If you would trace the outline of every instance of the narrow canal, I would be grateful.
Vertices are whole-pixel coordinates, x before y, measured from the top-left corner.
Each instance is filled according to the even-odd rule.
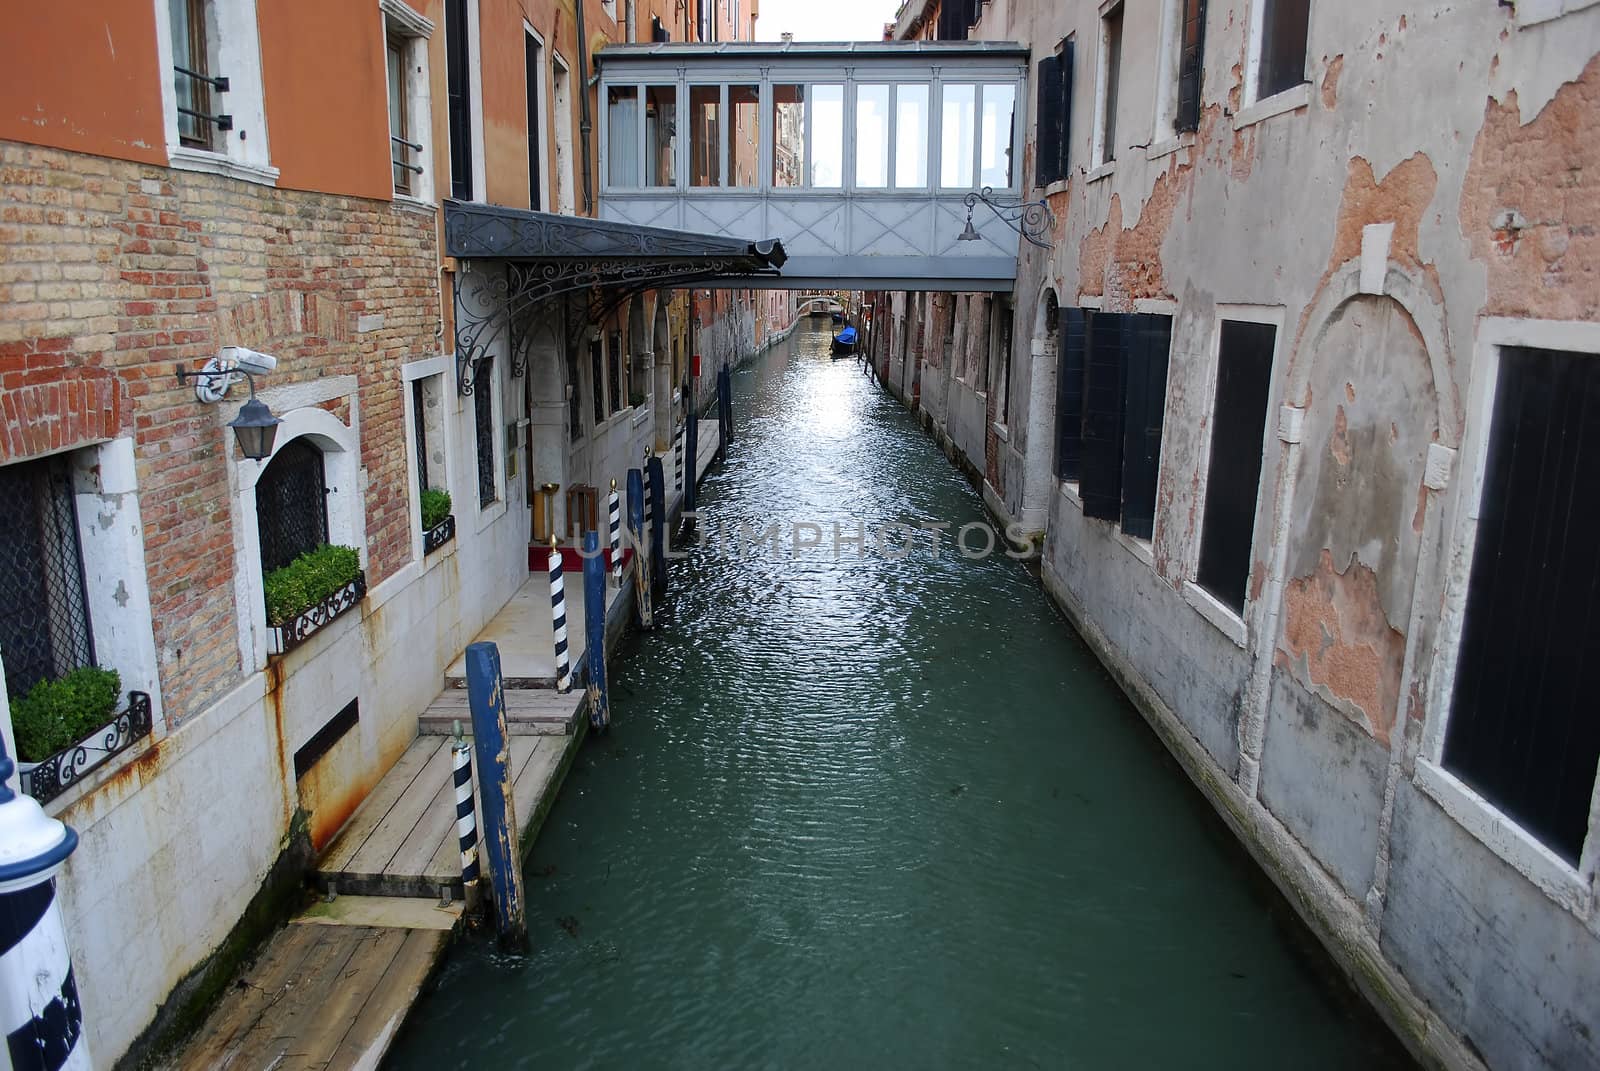
[[[1403,1065],[1397,1045],[1355,1003],[1097,663],[1024,568],[1001,555],[980,562],[925,550],[899,561],[833,546],[833,524],[939,521],[958,526],[983,519],[981,502],[900,407],[864,378],[855,362],[827,360],[827,334],[803,328],[735,378],[737,436],[726,462],[701,488],[708,528],[814,521],[827,533],[820,548],[734,559],[708,545],[675,565],[669,609],[655,633],[628,641],[613,666],[614,731],[586,745],[527,864],[533,955],[503,958],[484,941],[461,942],[393,1050],[393,1067],[755,1067],[1346,1068]]]

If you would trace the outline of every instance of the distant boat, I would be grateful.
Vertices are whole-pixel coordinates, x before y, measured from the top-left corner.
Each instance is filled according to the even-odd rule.
[[[852,326],[846,326],[832,341],[832,356],[836,358],[853,355],[857,345],[857,330]]]
[[[835,323],[842,323],[844,319],[843,311],[837,311],[832,312],[832,321]]]

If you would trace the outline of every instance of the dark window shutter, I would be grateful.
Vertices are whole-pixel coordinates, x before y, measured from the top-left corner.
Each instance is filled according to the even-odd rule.
[[[539,92],[537,54],[538,44],[531,35],[525,35],[525,67],[527,123],[527,146],[529,177],[530,209],[537,211],[543,208],[540,194],[542,163],[539,147],[539,123],[542,116]]]
[[[473,192],[472,153],[468,25],[465,0],[446,0],[447,103],[452,197],[461,200],[471,200]]]
[[[1080,490],[1085,516],[1113,520],[1120,516],[1124,409],[1123,355],[1124,343],[1122,335],[1127,316],[1090,311],[1084,312],[1086,327],[1085,384],[1081,441]]]
[[[1146,541],[1152,538],[1165,399],[1171,320],[1170,316],[1141,314],[1123,317],[1124,362],[1126,391],[1124,417],[1122,530]]]
[[[1221,326],[1216,389],[1211,428],[1211,443],[1197,573],[1198,584],[1242,615],[1245,605],[1256,507],[1263,456],[1263,439],[1270,393],[1275,327],[1270,324],[1224,320]]]
[[[1177,104],[1174,126],[1177,132],[1197,131],[1201,112],[1201,86],[1203,66],[1205,0],[1183,0]]]
[[[1066,178],[1070,172],[1071,115],[1072,111],[1074,59],[1074,42],[1069,39],[1063,42],[1059,55],[1060,124],[1059,129],[1058,178]]]
[[[1042,187],[1059,178],[1061,171],[1061,124],[1060,59],[1052,54],[1040,60],[1037,71],[1036,171],[1035,184]]]
[[[1055,472],[1058,479],[1073,481],[1080,479],[1081,465],[1086,343],[1085,336],[1086,324],[1084,310],[1076,308],[1060,309],[1059,351],[1058,356]]]
[[[1592,491],[1600,482],[1600,360],[1592,355],[1506,347],[1501,354],[1455,684],[1444,749],[1444,765],[1574,866],[1584,843],[1600,751],[1600,727],[1588,677],[1600,658],[1600,616],[1593,611],[1595,591],[1600,591],[1600,506]]]

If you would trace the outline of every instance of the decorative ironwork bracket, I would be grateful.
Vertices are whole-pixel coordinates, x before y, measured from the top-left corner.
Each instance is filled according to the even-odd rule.
[[[980,192],[969,192],[964,199],[967,209],[966,228],[961,236],[961,240],[977,240],[977,234],[972,228],[971,220],[974,207],[981,202],[1023,238],[1038,247],[1047,249],[1051,247],[1044,238],[1054,225],[1054,218],[1045,201],[1026,201],[995,197],[992,187],[985,186]]]
[[[497,341],[505,340],[513,378],[525,374],[530,343],[542,321],[561,316],[565,303],[548,299],[587,292],[586,312],[589,323],[597,323],[627,295],[644,290],[687,285],[726,273],[776,275],[777,271],[751,272],[746,256],[720,258],[605,259],[565,258],[527,262],[488,262],[492,267],[466,259],[455,278],[457,392],[464,397],[473,393],[476,376]]]

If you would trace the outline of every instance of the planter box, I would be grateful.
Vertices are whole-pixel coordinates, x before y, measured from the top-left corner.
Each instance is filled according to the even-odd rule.
[[[136,741],[149,735],[152,728],[152,711],[150,695],[139,690],[128,693],[126,705],[111,716],[107,722],[84,739],[47,757],[40,763],[19,763],[23,791],[42,804],[54,799],[112,756],[126,749]]]
[[[423,545],[424,555],[430,554],[444,545],[454,538],[455,532],[455,519],[452,513],[433,528],[424,531]]]
[[[269,627],[268,647],[270,654],[282,655],[293,649],[335,619],[358,605],[367,592],[364,574],[359,572],[354,578],[328,597],[281,625]]]

